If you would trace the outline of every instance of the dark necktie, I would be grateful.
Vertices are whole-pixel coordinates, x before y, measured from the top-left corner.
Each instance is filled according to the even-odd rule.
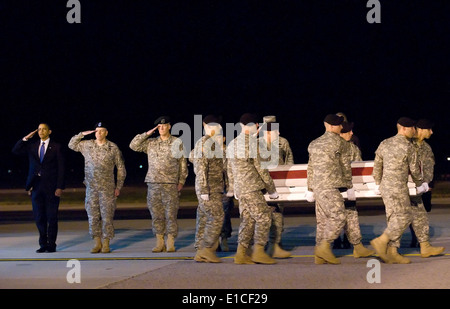
[[[42,164],[43,158],[44,160],[45,150],[45,142],[42,142],[42,144],[40,148],[40,161]]]

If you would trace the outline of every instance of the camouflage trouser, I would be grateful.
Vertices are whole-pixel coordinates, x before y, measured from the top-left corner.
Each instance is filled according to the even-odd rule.
[[[421,196],[410,196],[411,204],[412,221],[411,223],[416,236],[419,243],[425,242],[429,241],[429,224],[428,215],[424,206]],[[400,238],[398,241],[389,243],[391,246],[400,247]]]
[[[356,245],[360,243],[362,239],[362,235],[361,234],[358,213],[356,209],[345,209],[346,220],[345,223],[344,230],[350,243],[353,245]]]
[[[147,206],[150,212],[152,219],[152,230],[154,234],[158,234],[165,235],[166,233],[176,237],[178,233],[177,217],[179,206],[179,196],[177,188],[177,184],[147,183],[148,187],[147,196]]]
[[[239,205],[241,221],[239,228],[238,242],[244,247],[248,248],[253,237],[254,243],[263,246],[267,243],[271,222],[271,210],[268,206],[261,191],[257,191],[248,193],[239,195]]]
[[[389,246],[399,247],[400,243],[400,240],[406,228],[411,224],[412,220],[412,215],[413,211],[410,202],[409,194],[406,192],[398,193],[400,192],[391,192],[385,193],[384,194],[382,190],[382,197],[384,205],[385,205],[387,221],[387,227],[383,232],[389,237],[390,241]]]
[[[222,202],[222,193],[210,193],[208,201],[204,201],[198,193],[197,196],[199,203],[197,210],[196,223],[195,248],[198,250],[205,247],[210,248],[214,246],[220,235],[224,218],[224,212]]]
[[[85,208],[88,216],[89,228],[89,232],[92,237],[101,237],[111,239],[114,237],[114,231],[113,220],[116,207],[116,199],[114,192],[115,187],[114,184],[102,184],[101,186],[87,185],[86,189]]]
[[[269,237],[269,241],[272,243],[278,244],[282,241],[281,240],[282,233],[284,229],[283,208],[283,205],[279,203],[273,204],[274,203],[269,203],[269,207],[271,208],[272,214],[272,223],[270,229]]]
[[[333,242],[339,235],[346,223],[346,218],[347,218],[344,205],[344,200],[338,189],[329,189],[321,191],[317,190],[314,191],[316,200],[315,206],[317,226],[316,231],[316,243],[318,244],[322,241]]]

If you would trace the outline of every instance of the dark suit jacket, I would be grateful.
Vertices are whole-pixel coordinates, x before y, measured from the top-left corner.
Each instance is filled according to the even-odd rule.
[[[65,170],[65,161],[60,143],[54,142],[51,138],[43,161],[41,164],[38,153],[40,145],[40,139],[36,141],[23,141],[21,138],[15,145],[12,150],[13,154],[24,155],[28,155],[29,161],[29,170],[25,188],[27,191],[31,189],[39,176],[41,186],[46,190],[65,189],[65,184],[64,176]]]

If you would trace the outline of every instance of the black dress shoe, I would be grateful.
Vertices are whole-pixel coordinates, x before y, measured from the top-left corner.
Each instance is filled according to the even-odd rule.
[[[46,250],[46,252],[51,253],[56,252],[56,247],[47,247]]]
[[[35,253],[42,253],[46,252],[47,248],[45,247],[41,247],[35,251],[37,252]]]

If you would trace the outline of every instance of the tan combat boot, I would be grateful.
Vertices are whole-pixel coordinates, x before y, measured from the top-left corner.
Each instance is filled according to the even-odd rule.
[[[328,263],[323,259],[315,255],[314,258],[314,262],[316,265],[320,265]]]
[[[397,252],[397,249],[398,248],[389,246],[387,250],[387,253],[389,257],[390,263],[397,264],[407,264],[411,263],[411,260],[401,255]]]
[[[166,244],[167,252],[175,252],[174,240],[174,236],[170,234],[168,234],[167,240]]]
[[[290,252],[283,249],[277,244],[275,243],[273,246],[273,253],[272,257],[275,258],[287,258],[291,257],[291,253]]]
[[[434,247],[428,242],[424,242],[420,243],[420,251],[421,257],[425,258],[442,254],[443,251],[444,253],[445,248],[443,247]]]
[[[152,252],[162,252],[166,251],[166,248],[164,242],[164,235],[162,234],[157,234],[156,237],[157,242],[155,247],[152,250]]]
[[[315,256],[322,259],[327,263],[334,264],[340,264],[340,260],[337,258],[335,256],[332,252],[330,247],[330,243],[326,241],[321,241],[315,248]]]
[[[96,236],[95,238],[94,236],[94,247],[92,248],[90,252],[93,253],[99,253],[101,251],[102,247],[101,238]]]
[[[371,256],[375,254],[375,251],[368,249],[365,247],[360,243],[356,245],[354,245],[353,255],[355,258],[366,257]]]
[[[390,262],[389,258],[387,254],[387,245],[389,241],[389,237],[384,233],[382,235],[377,238],[373,239],[370,243],[375,250],[376,254],[386,263]]]
[[[207,262],[207,260],[200,256],[202,255],[198,254],[200,253],[202,249],[200,248],[198,248],[196,252],[196,254],[193,259],[195,260],[193,261],[200,262]]]
[[[214,247],[212,248],[206,248],[206,247],[198,251],[197,256],[198,254],[198,257],[206,262],[217,263],[221,263],[222,261],[221,259],[216,256]]]
[[[234,263],[237,264],[255,264],[250,257],[246,253],[247,250],[243,245],[239,244],[238,245],[236,254],[234,258]]]
[[[102,245],[101,252],[104,253],[110,253],[110,249],[109,244],[110,240],[107,238],[105,238],[102,243]]]
[[[271,258],[270,256],[266,254],[264,250],[264,247],[265,246],[256,244],[255,243],[253,252],[251,256],[251,260],[256,263],[265,264],[273,264],[277,263],[275,259]]]

